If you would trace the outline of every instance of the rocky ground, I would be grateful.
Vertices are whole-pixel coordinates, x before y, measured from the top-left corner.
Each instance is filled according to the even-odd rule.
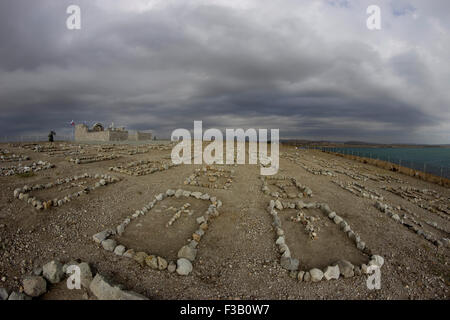
[[[450,279],[449,259],[450,197],[449,189],[394,172],[317,151],[282,147],[279,176],[288,179],[268,180],[266,191],[257,165],[226,166],[226,171],[203,170],[201,165],[168,166],[171,148],[167,147],[118,145],[106,146],[55,143],[51,145],[0,144],[4,158],[0,178],[0,288],[5,288],[8,293],[43,289],[42,278],[30,280],[29,275],[42,274],[41,267],[53,260],[61,261],[61,266],[71,261],[87,262],[98,285],[105,278],[121,284],[121,288],[152,299],[448,299]],[[79,290],[68,290],[64,281],[52,283],[44,273],[46,287],[39,295],[39,299],[96,299],[100,297],[98,292],[87,286]],[[381,270],[381,290],[368,290],[364,270],[373,254],[385,258]],[[115,231],[127,218],[131,221],[121,234],[110,235],[110,241],[102,244],[93,240],[93,235],[108,229]],[[319,273],[326,271],[327,276],[337,273],[334,266],[338,260],[345,260],[355,266],[351,276],[344,277],[342,263],[340,276],[327,280]],[[139,264],[132,253],[127,257],[115,250],[119,242],[126,250],[145,251],[151,257]],[[184,246],[196,247],[194,257],[191,249],[184,249],[185,264],[179,266],[177,249]],[[282,256],[287,247],[296,271],[288,271]],[[269,205],[271,200],[281,224],[283,233],[273,225],[276,219]],[[180,189],[200,196],[178,197],[174,193]],[[219,199],[222,204],[217,214],[207,212],[210,205],[216,206]],[[341,219],[337,223],[334,215],[330,219],[325,205]],[[211,218],[203,226],[202,216]],[[198,197],[208,194],[207,203]],[[21,169],[11,174],[12,167]],[[181,269],[188,275],[179,275]],[[160,200],[153,201],[162,193]]]

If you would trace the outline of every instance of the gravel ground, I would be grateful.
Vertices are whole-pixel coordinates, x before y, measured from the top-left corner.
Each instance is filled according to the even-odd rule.
[[[275,243],[276,235],[271,225],[272,219],[265,209],[272,197],[262,194],[258,165],[230,166],[236,171],[230,190],[204,188],[183,185],[184,180],[200,165],[183,165],[144,176],[131,176],[109,171],[109,167],[137,160],[161,159],[170,155],[170,150],[153,150],[149,153],[130,156],[124,155],[114,160],[76,165],[67,161],[64,155],[49,155],[2,143],[1,148],[19,154],[29,155],[32,161],[44,160],[55,164],[55,168],[38,172],[34,175],[0,177],[0,286],[13,290],[20,290],[21,280],[36,268],[53,259],[67,262],[76,259],[88,262],[94,269],[128,288],[152,299],[449,299],[450,276],[448,247],[438,247],[394,221],[374,207],[375,201],[357,196],[334,184],[331,180],[356,181],[347,175],[339,174],[335,177],[312,174],[296,163],[284,157],[280,159],[280,174],[292,177],[313,190],[313,197],[304,201],[325,202],[339,215],[343,217],[370,247],[373,252],[386,258],[381,271],[381,290],[367,290],[365,276],[311,283],[299,282],[279,265],[279,256]],[[222,201],[221,215],[213,220],[199,245],[193,273],[185,277],[141,267],[133,261],[101,249],[92,239],[92,235],[107,228],[112,228],[136,210],[140,209],[159,193],[178,188],[206,192]],[[281,151],[296,157],[300,162],[311,168],[332,170],[336,168],[353,172],[389,176],[395,178],[389,183],[369,180],[361,183],[383,195],[387,204],[406,208],[420,217],[438,222],[440,227],[450,231],[450,222],[382,189],[383,186],[411,186],[421,189],[433,189],[449,200],[450,189],[361,163],[312,150],[297,151],[283,147]],[[48,183],[61,178],[85,173],[109,174],[121,178],[120,182],[103,187],[60,207],[39,212],[23,201],[14,198],[13,191],[25,185]],[[300,261],[300,266],[326,267],[338,257],[358,264],[362,258],[350,248],[346,238],[327,231],[332,225],[322,228],[317,244],[312,245],[300,234],[293,232],[287,239],[293,248],[293,253]],[[93,299],[89,292],[73,292],[59,284],[51,289],[42,299]],[[147,236],[165,241],[167,229],[153,230]],[[424,228],[441,237],[448,237],[448,232]],[[175,241],[182,243],[190,231],[185,229]],[[86,150],[95,152],[95,146],[89,145]],[[151,246],[151,240],[142,246]],[[164,245],[158,249],[164,251]]]

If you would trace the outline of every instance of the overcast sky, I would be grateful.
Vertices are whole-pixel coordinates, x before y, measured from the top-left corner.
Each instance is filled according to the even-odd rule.
[[[176,128],[193,129],[193,120],[203,120],[203,128],[279,128],[281,138],[360,140],[375,142],[435,143],[450,143],[450,1],[444,0],[372,0],[368,1],[336,0],[311,1],[299,0],[88,0],[84,1],[46,0],[0,0],[0,137],[37,134],[46,135],[51,128],[61,135],[71,133],[70,121],[92,123],[97,121],[133,129],[150,129],[158,136],[168,136]],[[373,3],[381,7],[382,30],[371,31],[366,28],[366,8]],[[73,31],[66,28],[66,9],[71,3],[81,7],[81,30]]]

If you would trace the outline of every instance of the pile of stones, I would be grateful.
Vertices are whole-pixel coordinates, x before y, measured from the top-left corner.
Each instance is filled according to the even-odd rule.
[[[211,218],[219,216],[219,209],[222,205],[221,201],[205,193],[188,191],[180,189],[176,190],[169,189],[164,193],[160,193],[150,202],[142,208],[123,220],[115,229],[108,229],[93,235],[93,240],[100,245],[105,250],[113,253],[117,255],[133,259],[141,266],[147,266],[154,270],[166,270],[171,273],[175,272],[180,275],[187,275],[191,273],[193,269],[192,262],[196,259],[197,253],[197,246],[208,228],[208,224]],[[177,254],[178,258],[177,262],[172,261],[168,262],[166,258],[142,252],[137,252],[131,248],[127,248],[110,237],[123,234],[126,228],[132,220],[147,215],[158,202],[171,197],[179,198],[181,197],[186,198],[190,197],[211,202],[204,215],[197,218],[198,229],[192,235],[187,244],[180,249]]]
[[[81,157],[71,158],[68,161],[77,164],[84,164],[97,162],[104,161],[113,160],[118,158],[120,157],[113,154],[111,155],[105,155],[100,154],[96,155],[89,155]]]
[[[226,190],[231,188],[234,176],[234,169],[218,168],[209,166],[205,166],[200,169],[196,169],[194,173],[185,179],[184,184],[189,185],[193,186],[204,187],[212,189],[222,189]],[[201,182],[200,179],[202,177],[206,178],[209,182]],[[225,179],[224,183],[219,183],[219,179]]]
[[[6,167],[0,167],[0,176],[9,176],[33,172],[38,172],[42,170],[45,170],[50,169],[55,167],[56,166],[48,162],[43,161],[39,160],[41,161],[30,163],[32,164],[26,165],[19,164],[17,165]]]
[[[88,263],[72,261],[64,265],[55,259],[40,267],[35,269],[32,275],[26,276],[22,281],[22,285],[18,291],[10,292],[4,288],[0,288],[0,300],[32,300],[32,298],[37,298],[48,292],[49,286],[57,284],[74,274],[76,266],[80,272],[80,289],[84,288],[90,291],[98,300],[149,300],[146,297],[131,291],[126,291],[121,288],[123,286],[113,284],[99,273],[95,274],[92,270]],[[72,279],[67,279],[68,283]]]
[[[332,182],[344,189],[359,197],[366,198],[373,200],[378,200],[382,201],[383,200],[383,196],[379,193],[374,190],[370,190],[370,189],[358,183],[354,182],[348,182],[346,185],[345,183],[341,181],[333,180]]]
[[[156,161],[144,160],[139,160],[141,161],[136,161],[129,163],[125,165],[121,165],[109,168],[109,170],[129,175],[135,176],[139,176],[146,175],[161,171],[167,170],[177,165],[167,162]]]
[[[170,207],[166,210],[170,211],[171,210],[175,211],[175,212],[172,217],[168,222],[166,225],[166,227],[167,227],[171,226],[174,222],[180,218],[183,213],[187,214],[187,215],[191,216],[194,214],[194,210],[190,210],[187,208],[191,207],[191,204],[189,203],[185,203],[182,207],[178,209],[173,207]]]
[[[276,175],[272,176],[261,176],[262,183],[262,187],[261,191],[265,194],[277,198],[289,198],[293,199],[295,198],[312,197],[313,193],[310,188],[301,184],[294,178],[289,177],[280,175]],[[275,185],[281,189],[281,192],[271,192],[269,185]],[[294,186],[298,192],[290,193],[285,189],[290,186]]]
[[[299,210],[298,210],[297,214],[295,217],[291,217],[291,221],[300,223],[304,225],[305,229],[308,233],[311,240],[316,240],[318,236],[318,232],[320,229],[320,227],[315,225],[315,222],[319,221],[321,219],[318,217],[310,216],[306,215],[303,211]]]
[[[30,204],[38,210],[49,209],[52,207],[59,207],[66,203],[70,202],[71,200],[86,194],[98,188],[120,181],[120,179],[104,174],[99,174],[93,175],[86,173],[83,175],[65,178],[58,179],[54,182],[50,182],[46,184],[38,184],[31,186],[26,185],[23,187],[14,190],[14,197],[20,200],[22,200]],[[82,190],[68,195],[61,199],[40,200],[30,194],[30,192],[38,190],[44,190],[60,186],[71,183],[82,179],[98,179],[94,186],[86,187],[84,185]]]
[[[449,239],[447,238],[436,239],[436,236],[429,232],[418,227],[417,225],[421,227],[424,226],[419,222],[417,222],[414,218],[409,216],[405,214],[401,217],[393,211],[396,210],[390,206],[379,201],[375,202],[375,207],[381,212],[387,215],[396,222],[404,226],[413,232],[422,237],[434,245],[438,247],[443,247],[441,246],[449,247]],[[434,227],[436,223],[429,224]]]
[[[280,260],[280,265],[285,269],[296,274],[298,281],[307,281],[317,282],[323,279],[329,280],[332,279],[338,279],[340,275],[346,278],[364,273],[366,274],[371,272],[369,266],[377,266],[381,268],[384,262],[383,257],[376,255],[372,255],[372,252],[356,232],[352,230],[348,223],[341,217],[331,210],[327,204],[321,203],[304,203],[300,200],[294,203],[288,202],[282,202],[279,200],[271,200],[267,208],[267,210],[273,219],[273,224],[277,237],[276,244],[281,255]],[[308,271],[299,270],[299,260],[291,256],[291,252],[285,240],[285,233],[282,227],[278,212],[286,208],[301,210],[305,208],[314,208],[318,209],[338,226],[355,244],[357,249],[366,255],[371,256],[369,262],[360,266],[353,266],[349,261],[341,260],[329,266],[322,270],[318,268],[314,268]]]

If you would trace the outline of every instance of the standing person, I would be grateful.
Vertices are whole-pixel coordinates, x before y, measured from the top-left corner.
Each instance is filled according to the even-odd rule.
[[[53,130],[51,131],[50,132],[48,136],[49,140],[49,142],[53,143],[54,139],[54,135],[56,135],[56,134]]]

